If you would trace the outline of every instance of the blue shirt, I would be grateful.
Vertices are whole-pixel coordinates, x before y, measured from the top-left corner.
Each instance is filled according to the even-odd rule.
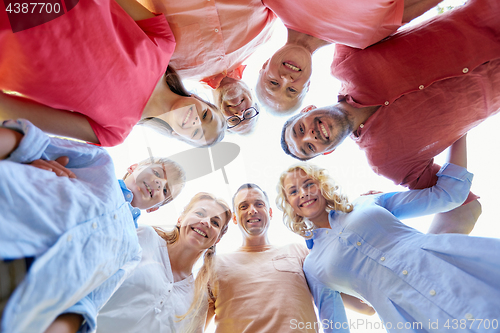
[[[453,234],[424,234],[400,222],[397,218],[406,218],[452,210],[466,200],[473,176],[463,168],[447,163],[437,174],[439,178],[437,183],[433,188],[363,197],[354,202],[354,209],[349,214],[331,210],[329,217],[331,229],[321,228],[313,231],[313,247],[304,264],[304,271],[312,290],[321,287],[327,287],[368,301],[375,309],[389,332],[444,332],[456,321],[478,318],[491,320],[500,318],[500,259],[500,240]],[[455,332],[488,331],[483,327],[473,330],[456,328]],[[338,308],[328,308],[328,312],[336,312]]]
[[[97,312],[140,261],[141,251],[136,233],[136,219],[139,215],[137,209],[131,207],[129,203],[132,199],[131,193],[116,180],[112,160],[105,150],[99,147],[73,141],[49,137],[29,122],[21,120],[5,122],[3,126],[23,132],[24,136],[19,146],[8,159],[0,162],[0,231],[0,259],[11,259],[34,256],[36,259],[23,281],[10,298],[3,315],[1,333],[43,332],[57,316],[64,312],[82,313],[85,319],[81,332],[94,331]],[[41,158],[51,160],[61,156],[69,156],[68,168],[75,173],[77,179],[58,177],[53,173],[23,164]]]

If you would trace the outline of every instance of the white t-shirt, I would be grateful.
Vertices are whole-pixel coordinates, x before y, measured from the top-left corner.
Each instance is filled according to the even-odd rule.
[[[178,322],[176,317],[185,314],[192,302],[194,294],[194,279],[192,275],[182,281],[174,282],[167,249],[166,242],[156,233],[152,227],[141,225],[137,231],[140,245],[142,249],[142,259],[138,266],[117,290],[99,313],[97,320],[97,333],[136,332],[153,332],[158,333],[181,332],[185,325],[185,321]]]

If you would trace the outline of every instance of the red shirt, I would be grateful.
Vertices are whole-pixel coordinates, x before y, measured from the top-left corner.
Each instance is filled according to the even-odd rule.
[[[439,166],[434,163],[433,158],[482,121],[500,110],[500,3],[496,0],[471,0],[468,5],[439,16],[428,22],[404,32],[400,32],[373,46],[361,51],[338,46],[332,69],[333,75],[342,81],[341,99],[356,107],[383,104],[357,131],[352,137],[365,153],[372,168],[375,172],[409,188],[424,188],[434,186]]]
[[[14,33],[10,28],[5,11],[0,11],[0,89],[15,91],[30,99],[53,108],[74,111],[86,115],[98,139],[103,146],[112,146],[121,143],[139,120],[146,104],[159,79],[165,72],[175,47],[175,41],[164,15],[136,22],[113,0],[101,2],[85,0],[79,2],[74,8],[58,18],[30,29]]]
[[[404,8],[404,0],[356,0],[352,1],[342,0],[261,0],[268,7],[280,18],[287,28],[333,43],[339,43],[359,48],[365,48],[379,41],[394,32],[401,26]]]

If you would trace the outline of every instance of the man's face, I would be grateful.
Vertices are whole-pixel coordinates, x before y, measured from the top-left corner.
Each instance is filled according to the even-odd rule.
[[[303,113],[290,124],[285,131],[285,140],[291,153],[301,159],[309,159],[321,154],[333,151],[353,130],[353,123],[342,109],[338,108],[334,108],[329,110],[317,109]]]
[[[272,211],[269,207],[264,195],[260,190],[253,188],[243,189],[236,195],[234,200],[235,208],[235,218],[237,223],[240,227],[245,237],[252,236],[264,236],[268,229],[270,220],[272,216]]]
[[[233,116],[243,117],[244,111],[254,105],[253,97],[250,89],[242,80],[228,80],[228,82],[223,81],[219,87],[214,92],[215,100],[226,119]],[[256,124],[258,117],[244,120],[234,127],[229,130],[238,133],[244,133],[250,130]]]
[[[312,62],[311,53],[306,49],[300,46],[294,45],[286,45],[280,49],[268,60],[264,64],[260,73],[258,84],[261,92],[258,98],[263,98],[262,103],[270,106],[279,111],[284,111],[290,109],[300,102],[308,91],[312,69]]]

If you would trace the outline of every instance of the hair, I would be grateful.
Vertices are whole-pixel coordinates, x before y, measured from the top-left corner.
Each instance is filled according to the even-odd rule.
[[[235,205],[235,199],[238,193],[244,189],[256,189],[263,193],[265,199],[269,208],[270,204],[269,206],[269,199],[267,193],[263,190],[257,185],[252,183],[246,183],[242,185],[241,185],[233,196],[232,200],[233,210],[235,213],[237,209]]]
[[[181,192],[185,185],[186,179],[185,171],[179,164],[172,160],[167,158],[160,158],[152,156],[148,158],[137,163],[137,166],[148,166],[154,164],[168,165],[172,170],[174,174],[174,179],[178,181],[168,180],[170,185],[180,185],[180,188],[178,192],[174,194],[173,191],[171,197],[167,198],[157,206],[162,206],[170,202]],[[130,176],[130,172],[127,172],[122,179],[124,180]]]
[[[340,193],[339,187],[329,175],[327,170],[312,164],[304,163],[300,163],[292,166],[281,174],[277,188],[278,195],[276,199],[276,205],[283,213],[283,221],[287,228],[299,235],[305,238],[311,238],[314,227],[313,223],[305,218],[296,214],[290,204],[288,203],[283,183],[287,175],[292,172],[304,171],[310,177],[319,183],[321,194],[326,199],[326,211],[334,210],[348,213],[353,210],[353,205],[349,203],[347,196]]]
[[[193,97],[206,104],[215,111],[214,114],[220,118],[222,126],[217,137],[213,140],[197,147],[210,147],[220,142],[224,138],[227,125],[225,118],[219,108],[215,105],[188,91],[183,84],[180,75],[176,72],[174,68],[169,65],[166,71],[166,82],[170,90],[174,93],[182,97]],[[140,120],[137,124],[147,126],[155,130],[159,133],[168,137],[174,138],[192,145],[194,143],[180,136],[174,136],[172,127],[164,120],[158,117],[149,117]]]
[[[290,125],[293,121],[301,116],[300,112],[299,114],[293,116],[286,121],[283,126],[281,134],[281,146],[284,152],[288,155],[296,159],[303,161],[309,160],[311,158],[302,159],[293,154],[289,149],[288,145],[285,139],[285,134],[286,130]]]
[[[215,271],[215,265],[216,243],[205,251],[203,264],[198,273],[195,280],[195,291],[192,304],[186,313],[178,318],[182,320],[187,318],[191,321],[188,325],[187,332],[193,332],[198,325],[198,321],[206,317],[202,316],[202,312],[206,310],[203,306],[205,302],[212,297],[212,289],[210,286],[215,286],[217,282],[217,277]],[[184,208],[179,218],[182,219],[186,216],[196,203],[202,200],[212,200],[224,209],[224,222],[220,230],[218,241],[227,232],[229,222],[232,216],[231,210],[226,202],[222,199],[218,198],[211,194],[205,192],[201,192],[196,194]],[[166,231],[158,227],[153,227],[158,235],[166,241],[167,245],[175,243],[179,238],[180,234],[180,230],[177,225],[172,231]]]
[[[264,97],[264,92],[260,84],[262,75],[260,71],[255,89],[255,93],[259,101],[266,109],[269,113],[279,117],[290,115],[296,111],[301,107],[303,99],[304,99],[306,94],[304,93],[297,97],[295,104],[286,109],[278,109],[273,105],[267,103]]]

